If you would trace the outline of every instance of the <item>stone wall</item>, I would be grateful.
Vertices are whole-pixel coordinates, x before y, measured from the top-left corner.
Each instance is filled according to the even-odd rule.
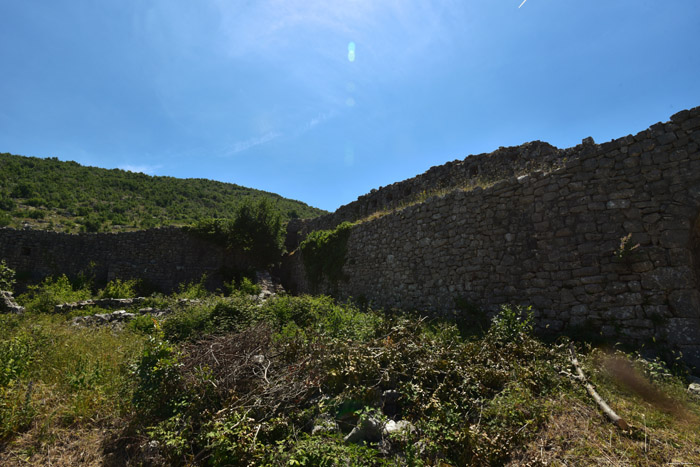
[[[434,167],[415,177],[373,190],[367,194],[329,214],[310,219],[292,219],[287,226],[287,249],[291,252],[310,231],[331,228],[345,221],[354,222],[381,211],[395,209],[425,198],[437,192],[459,187],[467,189],[491,184],[496,181],[537,171],[548,171],[561,166],[566,159],[576,156],[581,146],[564,150],[559,149],[547,143],[536,141],[513,147],[502,147],[492,153],[469,156],[463,160],[458,160]]]
[[[674,115],[669,123],[660,123],[638,134],[599,145],[588,142],[571,149],[544,153],[543,171],[508,177],[484,189],[459,181],[464,187],[353,226],[349,239],[347,259],[343,270],[348,280],[320,287],[341,297],[362,297],[379,306],[449,313],[457,310],[455,299],[465,299],[493,312],[504,302],[533,306],[539,325],[555,332],[584,326],[610,340],[641,344],[656,339],[681,349],[687,361],[700,366],[700,107]],[[287,281],[299,291],[310,291],[299,250],[287,259]],[[319,225],[318,220],[291,228],[292,237]],[[345,218],[343,213],[320,220],[328,227]],[[463,174],[470,158],[449,166]],[[478,156],[479,162],[501,157],[498,151],[491,156]],[[621,240],[631,234],[625,248],[621,248]],[[419,184],[415,178],[408,185]]]
[[[144,278],[154,287],[164,292],[171,292],[182,282],[199,280],[203,274],[209,275],[209,287],[221,286],[222,277],[221,273],[230,268],[246,267],[245,258],[235,256],[221,247],[178,228],[165,228],[126,233],[108,234],[67,234],[43,231],[2,228],[0,232],[0,259],[4,259],[11,268],[15,269],[23,282],[37,282],[49,275],[65,274],[72,278],[82,273],[92,275],[99,284],[114,279]]]

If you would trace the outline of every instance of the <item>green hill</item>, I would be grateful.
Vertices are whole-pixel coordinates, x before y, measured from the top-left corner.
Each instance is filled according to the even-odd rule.
[[[21,227],[28,224],[31,228],[69,232],[125,231],[169,225],[188,225],[199,219],[213,217],[231,217],[240,203],[245,199],[256,200],[262,198],[269,198],[286,219],[315,217],[326,212],[301,202],[284,198],[278,195],[233,184],[201,179],[183,179],[161,176],[153,176],[116,169],[106,169],[83,166],[75,162],[64,162],[54,158],[45,159],[0,153],[0,226]]]

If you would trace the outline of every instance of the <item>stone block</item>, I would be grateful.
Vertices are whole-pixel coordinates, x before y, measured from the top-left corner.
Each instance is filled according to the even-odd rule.
[[[691,318],[700,319],[700,291],[693,289],[687,289],[683,290],[677,290],[669,294],[668,303],[673,316],[681,318]]]
[[[631,204],[630,200],[624,199],[619,199],[615,200],[611,200],[606,203],[607,210],[608,209],[624,209],[629,208]]]
[[[674,317],[669,319],[666,326],[667,335],[671,343],[679,345],[700,345],[700,319],[690,318],[678,318]]]
[[[687,289],[692,287],[693,273],[691,269],[685,266],[679,267],[660,267],[650,272],[644,274],[642,278],[642,287],[648,290],[652,289],[657,290],[668,290]]]

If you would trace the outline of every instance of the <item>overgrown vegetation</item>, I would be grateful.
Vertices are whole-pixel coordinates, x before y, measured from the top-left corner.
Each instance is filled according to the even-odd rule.
[[[0,263],[0,290],[4,291],[8,291],[12,292],[16,281],[15,278],[15,271],[6,265],[6,263],[3,259]]]
[[[232,249],[244,252],[251,258],[258,262],[258,267],[266,267],[280,261],[283,252],[284,234],[281,215],[268,199],[261,199],[256,202],[244,201],[234,212],[230,219],[214,218],[202,219],[189,228],[192,232]]]
[[[342,268],[345,263],[347,250],[347,243],[353,224],[348,222],[343,222],[333,229],[329,230],[319,230],[311,232],[299,246],[303,259],[307,276],[312,285],[316,287],[325,279],[331,284],[336,283],[343,278]]]
[[[181,179],[133,173],[118,169],[109,170],[82,166],[74,162],[62,162],[55,158],[45,159],[0,153],[0,226],[20,227],[26,223],[38,229],[72,232],[124,231],[171,225],[190,225],[201,219],[216,217],[231,218],[244,201],[268,200],[285,221],[297,217],[312,217],[325,213],[301,202],[287,199],[275,194],[230,184],[201,179]]]
[[[634,427],[624,433],[608,423],[577,382],[568,377],[567,339],[547,345],[532,336],[532,317],[528,310],[505,306],[483,332],[465,333],[459,323],[396,312],[375,311],[324,297],[278,295],[263,303],[250,296],[251,281],[234,284],[228,298],[201,290],[198,283],[184,285],[178,295],[152,297],[149,306],[170,307],[177,311],[164,321],[143,315],[121,329],[86,329],[70,325],[70,317],[45,312],[45,303],[83,293],[59,276],[18,299],[31,311],[22,315],[0,315],[0,464],[55,464],[59,455],[73,463],[125,465],[416,465],[492,465],[558,462],[581,465],[601,463],[651,464],[700,461],[700,433],[696,432],[700,403],[686,392],[682,381],[660,361],[579,348],[586,372],[601,393]],[[132,288],[128,282],[114,281],[98,295],[123,295]],[[352,429],[376,425],[379,431],[361,441],[347,438]],[[383,428],[401,421],[403,428],[390,434]],[[197,296],[197,302],[180,300]]]

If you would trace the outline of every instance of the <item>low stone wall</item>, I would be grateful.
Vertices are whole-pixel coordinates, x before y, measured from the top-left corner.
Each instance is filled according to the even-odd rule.
[[[644,132],[599,145],[585,144],[564,152],[569,154],[558,169],[507,178],[486,189],[458,190],[354,226],[349,237],[347,258],[343,271],[348,280],[333,284],[323,284],[319,289],[343,297],[362,297],[379,306],[450,313],[456,310],[456,299],[465,299],[493,312],[504,302],[534,306],[539,325],[557,331],[585,326],[611,340],[639,344],[655,339],[681,349],[688,361],[700,366],[700,107],[674,115],[669,123],[659,123]],[[303,261],[299,250],[288,258],[286,267],[288,284],[300,291],[312,291],[304,275]],[[621,248],[622,239],[630,235],[625,247]]]
[[[10,267],[16,270],[21,283],[37,282],[47,276],[62,274],[75,277],[82,273],[94,277],[99,284],[114,279],[141,278],[163,292],[173,291],[182,282],[199,280],[203,274],[208,274],[210,287],[221,287],[222,273],[228,269],[245,267],[247,263],[245,258],[233,254],[222,247],[181,229],[175,228],[165,228],[134,232],[111,234],[69,234],[31,230],[18,230],[2,228],[0,232],[0,259],[4,259]]]

